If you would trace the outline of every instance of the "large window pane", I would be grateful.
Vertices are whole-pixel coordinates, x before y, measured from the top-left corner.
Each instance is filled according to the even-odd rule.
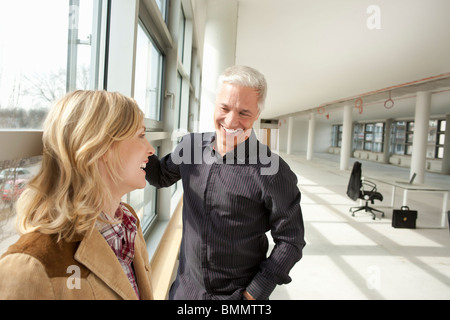
[[[408,128],[414,128],[414,124],[410,122],[410,123],[403,121],[397,121],[393,123],[391,131],[391,143],[392,141],[391,147],[392,153],[400,155],[404,155],[409,153],[411,149],[408,140],[410,138],[412,142],[412,132],[407,131]]]
[[[0,1],[0,68],[1,72],[0,83],[0,103],[2,114],[2,128],[39,128],[52,101],[62,96],[65,92],[66,81],[65,72],[67,60],[67,38],[69,1],[56,0],[38,1],[30,0],[18,0],[14,1]],[[36,121],[28,122],[28,114],[33,111],[36,117]]]
[[[5,252],[9,245],[10,245],[17,240],[18,236],[15,230],[15,203],[17,199],[24,190],[27,183],[38,171],[40,166],[41,157],[34,157],[30,158],[11,161],[0,161],[0,256]]]
[[[135,92],[134,97],[144,112],[146,118],[159,121],[161,116],[162,81],[163,69],[163,56],[154,44],[150,36],[141,23],[138,23],[138,29],[136,59],[135,84]]]
[[[443,154],[445,141],[445,131],[446,121],[442,119],[440,120],[430,121],[430,126],[429,131],[428,142],[429,146],[432,142],[434,149],[433,156],[429,158],[436,158],[441,159],[443,158]],[[427,151],[427,156],[429,155],[428,152],[428,148]],[[434,134],[434,138],[433,140],[433,136]]]
[[[44,118],[53,101],[61,97],[69,90],[94,88],[97,71],[91,72],[92,58],[96,53],[91,50],[95,41],[99,38],[93,31],[98,32],[98,28],[93,28],[94,14],[99,17],[99,1],[87,0],[13,0],[15,1],[0,1],[0,122],[1,128],[27,128],[40,129]]]
[[[164,20],[166,21],[167,19],[167,0],[156,0],[157,5],[159,9],[160,10]]]
[[[145,118],[157,121],[161,120],[162,93],[163,91],[163,74],[164,56],[158,48],[144,25],[143,21],[139,21],[137,31],[136,65],[135,72],[135,84],[134,97],[145,114]],[[153,186],[147,185],[144,189],[131,192],[129,202],[131,206],[135,209],[141,221],[142,228],[145,234],[157,217],[156,207],[157,191]],[[159,148],[155,144],[156,154],[159,154]]]
[[[363,150],[364,146],[364,125],[362,124],[356,124],[354,127],[353,140],[354,138],[354,148],[357,150]]]
[[[147,184],[144,189],[137,189],[133,191],[129,194],[130,198],[127,201],[133,208],[137,214],[141,222],[142,230],[145,231],[149,226],[153,220],[156,216],[156,188]]]

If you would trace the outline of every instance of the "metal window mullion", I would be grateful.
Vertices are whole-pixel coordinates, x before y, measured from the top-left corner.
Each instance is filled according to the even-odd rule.
[[[70,0],[69,4],[68,39],[67,61],[67,65],[66,88],[66,92],[70,92],[76,89],[76,85],[77,61],[78,45],[77,43],[78,39],[79,10],[79,0]]]

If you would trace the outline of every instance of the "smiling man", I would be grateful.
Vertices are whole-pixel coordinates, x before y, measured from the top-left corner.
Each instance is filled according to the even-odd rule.
[[[230,151],[250,137],[252,130],[253,124],[258,118],[260,113],[258,103],[258,91],[251,87],[237,86],[226,82],[220,83],[221,89],[217,96],[214,117],[216,133],[216,143],[217,151],[222,155]]]
[[[258,141],[252,127],[263,109],[267,90],[265,77],[252,67],[236,66],[227,69],[219,79],[218,91],[214,112],[215,132],[195,133],[185,136],[172,153],[165,156],[160,160],[155,156],[149,157],[146,177],[150,184],[159,187],[167,187],[182,179],[184,193],[183,200],[183,232],[177,276],[170,290],[169,299],[202,299],[268,299],[276,285],[290,283],[289,271],[302,256],[302,250],[305,244],[303,222],[296,176],[284,161]],[[270,229],[275,246],[267,256],[269,246],[266,234]]]

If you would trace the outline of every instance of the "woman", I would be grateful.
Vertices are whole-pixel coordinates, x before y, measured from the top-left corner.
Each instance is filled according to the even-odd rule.
[[[151,274],[146,246],[137,216],[131,207],[121,202],[122,196],[136,188],[144,188],[146,184],[144,167],[154,150],[146,139],[142,113],[134,100],[117,93],[101,91],[76,91],[65,96],[51,109],[44,124],[42,165],[38,174],[30,182],[16,204],[18,230],[22,235],[0,259],[0,299],[152,299]]]

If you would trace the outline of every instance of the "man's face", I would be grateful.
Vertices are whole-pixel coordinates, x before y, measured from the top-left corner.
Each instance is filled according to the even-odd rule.
[[[216,134],[217,151],[222,155],[234,149],[239,144],[243,142],[250,136],[254,121],[258,120],[259,114],[258,103],[258,95],[255,89],[248,87],[235,86],[225,82],[217,96],[215,105],[214,118]]]

